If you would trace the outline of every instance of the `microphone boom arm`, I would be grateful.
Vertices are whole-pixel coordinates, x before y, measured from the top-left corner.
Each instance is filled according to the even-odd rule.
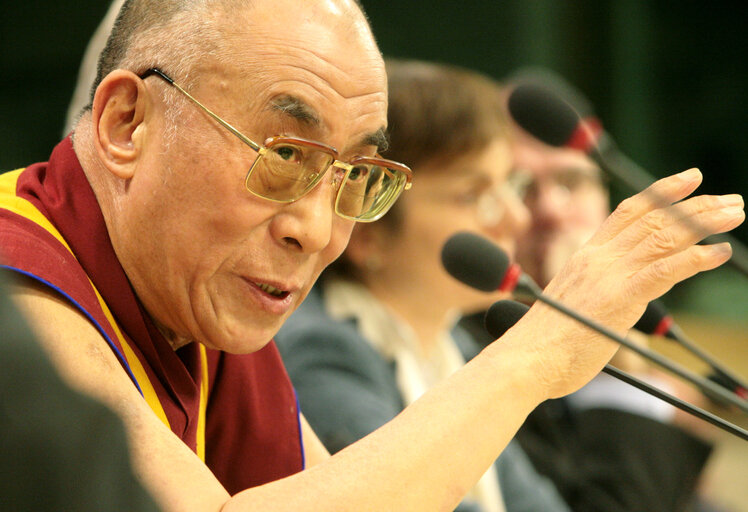
[[[615,332],[581,315],[555,300],[545,295],[536,284],[523,275],[518,282],[517,291],[527,293],[534,298],[567,315],[575,320],[615,341],[645,358],[687,381],[706,393],[737,407],[744,412],[748,414],[748,401],[742,399],[713,382],[702,378],[656,353],[639,346]]]
[[[735,435],[745,440],[748,440],[748,431],[700,408],[679,399],[655,387],[650,385],[623,371],[610,365],[606,365],[602,371],[609,375],[668,403],[673,406],[697,417],[719,428]]]

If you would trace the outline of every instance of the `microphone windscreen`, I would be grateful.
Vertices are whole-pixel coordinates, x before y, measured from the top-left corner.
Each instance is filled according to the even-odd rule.
[[[509,259],[503,250],[485,238],[470,232],[459,232],[450,237],[443,246],[441,256],[443,265],[449,274],[464,284],[480,290],[490,292],[498,290],[503,280],[509,266]]]
[[[486,312],[484,319],[486,329],[495,339],[500,337],[515,324],[519,321],[529,308],[528,306],[519,302],[511,300],[501,300],[493,304]]]
[[[669,316],[663,304],[659,301],[654,300],[649,303],[644,313],[634,326],[635,329],[646,334],[654,334],[659,330],[662,320]]]
[[[580,117],[574,108],[551,90],[537,84],[526,83],[519,85],[512,90],[508,99],[508,111],[517,124],[530,134],[548,145],[559,147],[566,145],[572,138],[580,122]]]
[[[522,67],[513,72],[506,78],[505,83],[512,85],[527,84],[535,84],[544,87],[549,90],[572,106],[577,113],[583,118],[595,116],[595,110],[591,102],[582,91],[561,75],[546,67],[530,65]]]

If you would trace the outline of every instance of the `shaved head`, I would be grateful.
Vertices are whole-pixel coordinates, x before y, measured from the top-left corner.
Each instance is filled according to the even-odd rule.
[[[100,204],[114,250],[142,304],[176,348],[194,339],[212,348],[240,353],[252,352],[266,345],[309,291],[322,270],[341,254],[352,231],[352,221],[334,212],[335,176],[329,172],[324,182],[294,203],[278,203],[250,193],[245,185],[246,173],[259,154],[245,138],[259,145],[276,136],[303,138],[335,147],[343,161],[374,155],[386,146],[387,80],[383,59],[364,14],[353,0],[126,0],[100,59],[91,110],[82,116],[75,129],[74,147]],[[189,100],[183,92],[231,125],[241,138]],[[283,291],[282,300],[263,291],[267,286]],[[144,73],[158,67],[169,79]]]
[[[331,12],[343,15],[328,18],[342,20],[349,25],[346,30],[371,30],[360,2],[356,0],[293,0],[289,1],[267,0],[126,0],[117,17],[106,45],[98,59],[97,74],[91,90],[91,102],[99,84],[105,76],[115,69],[126,69],[139,73],[151,67],[168,66],[171,74],[179,77],[184,85],[191,86],[191,73],[197,61],[231,59],[230,51],[225,47],[223,35],[226,20],[235,19],[237,15],[250,13],[252,9],[268,9],[280,14],[284,9],[304,7],[322,15]]]

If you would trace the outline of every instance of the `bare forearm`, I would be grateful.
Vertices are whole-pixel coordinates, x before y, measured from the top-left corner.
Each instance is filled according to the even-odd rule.
[[[445,382],[431,390],[386,425],[317,466],[292,477],[241,493],[233,498],[224,510],[248,510],[259,503],[274,510],[451,510],[497,457],[529,413],[544,398],[539,388],[528,384],[535,369],[534,361],[523,347],[494,344]]]

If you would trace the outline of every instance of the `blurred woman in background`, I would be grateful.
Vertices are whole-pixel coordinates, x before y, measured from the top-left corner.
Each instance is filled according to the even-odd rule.
[[[484,75],[455,67],[421,62],[389,60],[387,66],[389,85],[389,128],[392,140],[386,157],[408,162],[414,170],[415,184],[381,221],[357,225],[343,257],[324,273],[321,282],[275,338],[298,393],[304,415],[331,452],[336,452],[384,424],[427,390],[462,366],[477,351],[468,333],[454,327],[461,313],[484,308],[499,297],[475,291],[451,278],[441,266],[440,255],[443,244],[454,232],[468,230],[488,236],[512,256],[516,240],[528,227],[529,215],[514,187],[508,126],[504,117],[500,87]],[[551,483],[538,475],[518,445],[512,442],[457,510],[509,511],[568,510]]]

